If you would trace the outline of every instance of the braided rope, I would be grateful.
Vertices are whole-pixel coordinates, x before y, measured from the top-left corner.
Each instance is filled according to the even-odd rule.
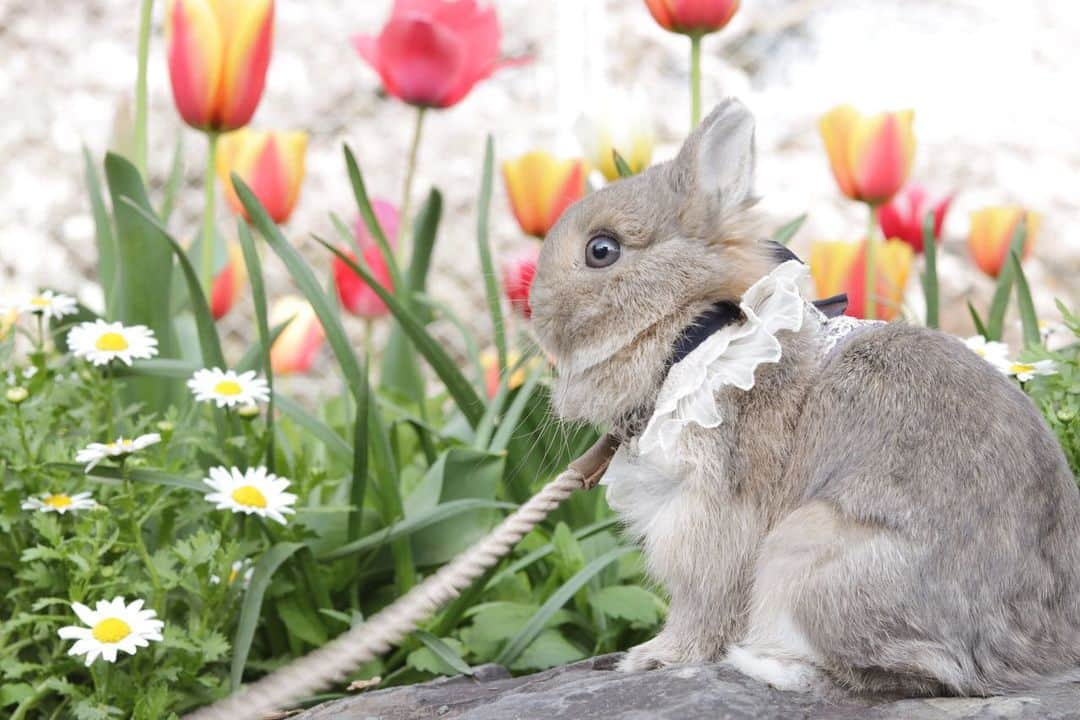
[[[441,606],[455,598],[510,551],[517,542],[530,531],[575,490],[582,488],[585,479],[580,471],[570,468],[553,480],[484,538],[363,624],[356,626],[322,647],[290,663],[231,696],[186,716],[186,720],[256,720],[342,679],[360,665],[385,653],[435,613]]]

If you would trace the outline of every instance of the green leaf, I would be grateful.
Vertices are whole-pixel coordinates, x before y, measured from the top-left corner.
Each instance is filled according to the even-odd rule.
[[[967,307],[977,334],[981,335],[985,338],[989,340],[988,331],[984,322],[970,301],[967,301]]]
[[[264,353],[264,345],[270,348],[287,326],[288,319],[269,329],[269,335],[264,343],[261,338],[256,339],[247,349],[235,365],[235,371],[240,372],[252,370],[259,372],[267,372],[263,369],[269,367],[268,353]]]
[[[349,494],[351,509],[348,517],[346,541],[351,542],[359,539],[363,505],[367,487],[368,465],[368,438],[369,428],[368,423],[369,415],[374,414],[370,406],[370,390],[366,390],[357,401],[356,413],[353,425],[353,440],[352,473]],[[366,371],[368,362],[365,357],[364,367]]]
[[[321,622],[307,610],[294,598],[286,598],[275,601],[276,609],[287,630],[292,634],[305,642],[317,647],[324,645],[328,639],[327,633]]]
[[[227,369],[213,317],[196,273],[180,243],[172,236],[161,222],[149,211],[141,207],[130,198],[125,196],[120,200],[145,219],[147,223],[153,226],[168,243],[180,266],[186,283],[189,298],[197,328],[202,359],[205,367]]]
[[[614,148],[612,148],[613,161],[618,174],[619,178],[626,178],[630,177],[634,174],[632,170],[620,153]]]
[[[488,310],[493,327],[495,345],[497,354],[498,370],[500,375],[507,369],[507,352],[504,321],[502,315],[499,285],[492,257],[489,232],[490,208],[493,185],[494,152],[493,137],[489,134],[486,139],[483,163],[481,187],[477,208],[477,242]]]
[[[1012,271],[1015,276],[1017,305],[1021,320],[1025,347],[1030,348],[1041,345],[1041,335],[1038,320],[1028,282],[1022,268],[1020,257],[1014,252],[1010,252],[1008,260],[1012,267]]]
[[[463,675],[470,676],[474,674],[472,669],[462,657],[461,652],[462,647],[459,641],[453,639],[443,640],[423,630],[417,630],[413,634],[425,647],[409,654],[408,664],[415,669],[439,675]]]
[[[808,217],[808,213],[804,213],[780,227],[774,234],[772,238],[773,241],[782,245],[788,245],[795,235],[801,228]]]
[[[116,283],[117,269],[117,257],[116,240],[113,230],[113,224],[105,205],[99,178],[94,162],[86,146],[83,147],[85,180],[90,198],[97,247],[99,283],[105,296],[106,314],[110,317],[115,316],[115,305],[117,301]]]
[[[531,370],[525,381],[501,419],[497,431],[488,447],[488,451],[496,453],[505,451],[514,435],[518,433],[520,421],[542,379],[547,373],[547,368],[545,364],[541,363]]]
[[[275,472],[275,412],[274,403],[275,399],[273,371],[270,356],[270,349],[278,334],[287,326],[287,322],[280,324],[273,335],[269,329],[267,304],[265,286],[260,259],[247,225],[241,218],[237,222],[239,240],[252,291],[258,334],[259,363],[266,380],[270,397],[266,414],[267,447],[265,457],[265,464],[269,472]]]
[[[653,626],[658,623],[664,608],[664,603],[653,594],[638,586],[627,585],[605,587],[591,594],[589,601],[592,607],[610,617],[625,620],[645,626]]]
[[[508,667],[512,665],[524,651],[537,637],[551,615],[561,609],[563,605],[591,579],[609,565],[624,555],[634,551],[633,547],[624,546],[615,548],[595,559],[579,571],[554,592],[522,629],[511,639],[496,658],[495,663]]]
[[[208,487],[198,480],[149,469],[127,469],[126,474],[129,479],[136,482],[149,483],[167,487],[176,487],[203,493],[208,492]],[[45,467],[78,475],[85,475],[92,478],[99,478],[115,480],[122,480],[124,475],[119,468],[108,465],[98,465],[87,472],[83,465],[68,463],[50,463]]]
[[[11,705],[15,705],[34,695],[34,688],[30,685],[26,683],[12,683],[0,686],[0,707],[6,707]]]
[[[166,358],[176,357],[178,346],[173,325],[171,305],[172,250],[155,237],[161,232],[130,205],[121,201],[123,197],[131,198],[136,205],[153,213],[139,173],[131,163],[119,155],[110,152],[106,157],[105,166],[116,228],[117,268],[115,281],[118,287],[114,318],[126,324],[142,324],[150,328],[157,338],[160,355]],[[173,395],[181,392],[178,384],[155,381],[141,381],[129,388],[129,397],[145,402],[151,410],[164,410]]]
[[[159,215],[164,223],[167,223],[175,206],[175,200],[184,179],[184,167],[183,158],[184,146],[182,133],[178,133],[168,176],[163,189],[163,200]]]
[[[471,427],[475,428],[483,413],[483,404],[472,385],[465,378],[438,341],[429,334],[410,309],[378,283],[367,268],[358,264],[337,248],[316,236],[316,240],[342,260],[349,267],[360,276],[383,301],[395,316],[418,350],[425,358],[442,381],[453,399]]]
[[[393,250],[384,232],[379,223],[367,193],[366,188],[361,171],[353,153],[348,145],[344,144],[343,149],[347,167],[347,171],[361,218],[370,234],[375,241],[387,265],[394,288],[405,288],[405,282]],[[401,223],[407,223],[409,218],[400,218]]]
[[[369,535],[359,540],[342,546],[322,556],[321,560],[332,560],[379,547],[393,540],[410,535],[456,515],[477,510],[498,509],[510,510],[518,508],[515,504],[492,500],[474,499],[462,499],[443,503],[428,511],[404,519],[380,531]]]
[[[541,631],[529,645],[508,667],[514,671],[535,670],[542,670],[571,663],[586,658],[587,654],[568,640],[559,631],[552,629],[547,629]]]
[[[135,360],[131,366],[116,365],[112,371],[118,376],[140,376],[179,379],[188,379],[199,369],[198,365],[189,361],[158,358]]]
[[[551,554],[555,551],[555,543],[547,543],[510,564],[493,576],[487,585],[487,588],[493,588],[501,582]],[[577,540],[581,540],[618,525],[620,521],[617,517],[611,517],[591,524],[573,532],[573,537]]]
[[[299,288],[313,308],[324,330],[328,342],[345,376],[345,381],[359,400],[367,387],[366,374],[360,365],[334,308],[312,271],[292,244],[287,241],[270,218],[261,204],[243,180],[233,172],[232,181],[240,201],[262,236],[283,262]]]
[[[937,271],[937,252],[936,239],[934,231],[935,223],[935,212],[931,210],[924,216],[922,229],[924,253],[926,258],[926,269],[923,279],[923,285],[926,304],[926,326],[935,329],[939,328],[939,303],[940,289]]]
[[[233,645],[233,653],[230,677],[230,686],[234,692],[240,687],[255,631],[261,615],[263,598],[273,576],[282,563],[303,547],[303,543],[278,543],[265,552],[254,567],[251,581],[245,593]]]
[[[302,406],[276,390],[273,396],[276,404],[282,413],[321,442],[329,453],[345,463],[353,462],[353,448],[336,432],[327,425],[306,411]]]
[[[986,325],[988,340],[998,341],[1002,338],[1004,326],[1004,319],[1006,314],[1015,274],[1011,263],[1006,262],[1002,267],[991,303],[991,307]],[[1012,252],[1022,257],[1027,235],[1027,228],[1026,217],[1022,216],[1016,225],[1006,257]]]

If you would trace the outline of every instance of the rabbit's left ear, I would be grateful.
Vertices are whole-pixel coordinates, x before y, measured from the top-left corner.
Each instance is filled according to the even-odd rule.
[[[730,98],[720,103],[701,123],[686,141],[676,160],[680,175],[698,202],[703,202],[722,211],[738,207],[750,200],[753,192],[755,161],[754,139],[755,123],[750,111],[737,99]]]

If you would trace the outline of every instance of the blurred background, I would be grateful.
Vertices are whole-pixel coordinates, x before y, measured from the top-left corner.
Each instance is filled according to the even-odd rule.
[[[1055,296],[1074,308],[1080,301],[1080,232],[1080,102],[1075,89],[1080,73],[1080,4],[1050,0],[746,0],[730,27],[704,40],[704,101],[706,108],[728,95],[740,96],[758,116],[758,192],[772,229],[807,211],[810,217],[791,244],[805,259],[813,239],[857,239],[864,231],[865,209],[839,196],[816,127],[821,113],[846,101],[866,112],[914,107],[918,146],[912,178],[939,194],[955,192],[941,257],[942,326],[962,336],[973,334],[963,299],[984,307],[994,285],[965,258],[969,211],[986,205],[1019,204],[1043,214],[1043,226],[1027,268],[1040,316],[1056,321]],[[454,109],[429,113],[413,192],[417,205],[432,184],[444,191],[446,209],[429,290],[484,334],[487,320],[475,240],[475,210],[484,137],[494,134],[498,161],[537,148],[568,156],[581,154],[573,126],[612,86],[635,94],[656,128],[656,162],[672,156],[688,130],[686,38],[661,30],[638,0],[496,0],[507,56],[530,56],[531,62],[501,70]],[[136,14],[130,0],[80,0],[59,5],[28,0],[0,0],[0,97],[6,99],[0,121],[0,297],[46,286],[69,292],[98,308],[92,216],[84,187],[82,147],[99,162],[116,137],[127,137],[135,72]],[[356,33],[378,33],[389,12],[391,0],[278,0],[274,57],[253,128],[303,129],[310,133],[306,181],[285,233],[328,278],[329,260],[308,234],[334,235],[327,213],[356,216],[341,152],[343,140],[355,149],[372,195],[398,203],[414,110],[380,94],[378,76],[358,58],[348,39]],[[182,125],[173,105],[164,54],[163,2],[156,3],[150,67],[150,183],[162,184],[177,140],[184,142],[185,182],[169,227],[182,239],[198,234],[205,138]],[[529,243],[514,222],[500,181],[494,198],[492,239],[501,256]],[[251,338],[251,301],[246,295],[223,323],[234,338]],[[291,291],[282,265],[267,261],[271,297]],[[917,311],[921,296],[915,276],[909,283],[909,301]],[[434,327],[453,347],[457,331]],[[316,387],[322,374],[293,382]],[[220,223],[227,237],[234,225]],[[359,321],[349,331],[363,335]]]

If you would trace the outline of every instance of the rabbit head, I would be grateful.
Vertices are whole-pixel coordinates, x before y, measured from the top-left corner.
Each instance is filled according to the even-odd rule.
[[[746,107],[734,99],[720,103],[688,138],[675,159],[595,191],[568,209],[549,233],[542,248],[530,296],[534,327],[542,347],[555,358],[559,375],[554,397],[555,410],[565,419],[593,422],[628,432],[652,409],[672,346],[683,329],[714,302],[738,300],[746,289],[775,265],[772,249],[760,242],[751,214],[754,167],[754,121]]]

